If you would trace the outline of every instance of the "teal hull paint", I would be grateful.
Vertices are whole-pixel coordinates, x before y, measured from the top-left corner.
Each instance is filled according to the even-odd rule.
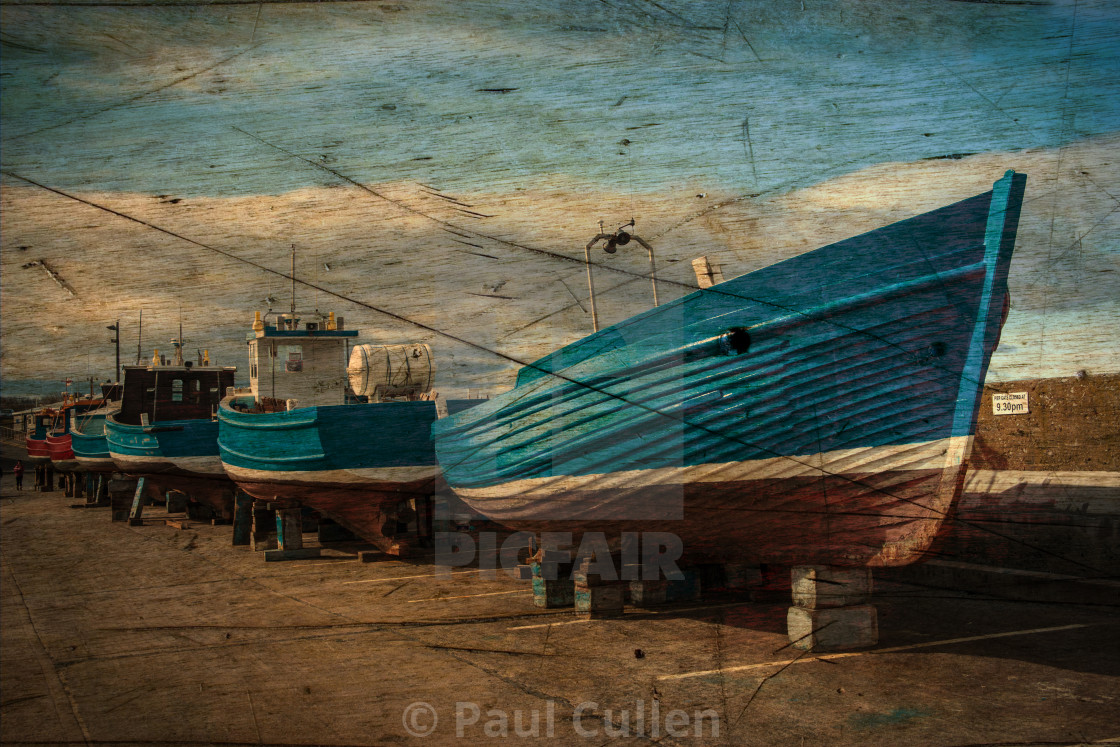
[[[106,459],[110,457],[105,425],[106,415],[102,414],[92,414],[79,417],[80,421],[73,424],[70,431],[72,442],[72,448],[76,457],[91,459]]]
[[[284,412],[250,414],[231,409],[228,398],[219,408],[219,445],[223,463],[247,469],[275,472],[328,472],[338,470],[370,469],[435,465],[435,458],[429,430],[436,417],[434,402],[416,401],[307,407]]]
[[[123,424],[110,415],[106,420],[107,443],[112,457],[122,471],[132,474],[178,474],[189,477],[201,477],[209,479],[226,479],[220,464],[217,440],[218,434],[218,422],[207,419],[191,419],[162,421],[150,426]]]
[[[589,336],[520,370],[516,388],[475,408],[437,422],[434,429],[440,463],[451,487],[481,487],[516,480],[750,460],[928,441],[972,433],[983,380],[1000,331],[1006,295],[1006,281],[1025,180],[1022,175],[1002,179],[990,193],[826,247],[687,296]],[[737,327],[750,333],[749,351],[722,355],[719,337]]]
[[[928,549],[959,494],[988,365],[1008,309],[1007,279],[1027,177],[1009,172],[987,193],[808,253],[680,298],[582,339],[521,369],[514,390],[434,424],[437,456],[447,484],[474,509],[508,527],[530,531],[606,532],[659,531],[678,535],[691,557],[719,561],[886,566],[912,562]]]

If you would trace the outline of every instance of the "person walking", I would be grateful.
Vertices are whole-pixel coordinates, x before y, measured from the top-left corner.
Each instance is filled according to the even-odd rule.
[[[13,473],[15,477],[16,489],[21,491],[24,471],[24,466],[21,460],[17,460],[17,461],[13,468]]]

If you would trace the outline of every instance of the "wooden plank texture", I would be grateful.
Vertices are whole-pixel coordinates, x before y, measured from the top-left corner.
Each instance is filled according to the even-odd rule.
[[[244,365],[244,336],[255,310],[287,306],[289,246],[298,246],[297,276],[324,290],[298,287],[299,305],[334,309],[373,343],[431,342],[437,361],[437,388],[448,394],[507,389],[517,366],[591,331],[581,248],[594,234],[633,219],[658,252],[663,301],[696,287],[689,260],[702,254],[721,264],[727,278],[983,190],[1010,167],[1031,176],[1011,280],[1013,307],[990,374],[995,381],[1118,370],[1117,196],[1117,13],[1110,3],[877,3],[854,7],[844,2],[564,2],[546,7],[516,3],[283,3],[59,7],[16,1],[3,3],[3,374],[6,381],[105,374],[112,366],[104,325],[121,317],[126,361],[136,343],[138,313],[144,308],[144,359],[176,333],[181,309],[190,352],[206,347],[218,363]],[[605,325],[650,307],[644,252],[597,253],[600,315]]]

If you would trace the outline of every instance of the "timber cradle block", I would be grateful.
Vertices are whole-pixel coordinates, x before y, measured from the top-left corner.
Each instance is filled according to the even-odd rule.
[[[277,549],[276,521],[272,511],[265,502],[255,501],[252,509],[251,544],[253,551],[272,550]]]
[[[792,647],[812,651],[841,650],[870,647],[878,643],[877,611],[874,605],[857,605],[857,606],[816,609],[808,609],[796,606],[789,607],[787,615],[787,630]]]
[[[165,492],[166,506],[167,513],[183,513],[187,511],[188,500],[188,496],[184,491],[173,489]]]
[[[571,563],[559,563],[543,565],[535,561],[530,564],[532,576],[534,599],[535,606],[543,608],[561,608],[574,606],[575,585],[571,578]]]
[[[315,558],[321,557],[321,548],[317,547],[285,550],[279,549],[265,551],[264,556],[266,562],[282,561]]]
[[[164,522],[166,526],[180,530],[187,530],[190,526],[189,521],[181,519],[165,519]]]
[[[234,523],[232,535],[232,544],[236,546],[251,545],[253,522],[253,498],[242,492],[238,492],[235,497],[234,508]]]
[[[276,511],[276,523],[277,543],[279,550],[290,551],[303,549],[302,536],[302,517],[301,510],[297,507],[293,508],[280,509]]]
[[[587,587],[579,585],[574,585],[574,605],[577,612],[583,613],[593,616],[619,616],[623,614],[624,608],[624,597],[625,587],[620,582],[608,585]]]
[[[810,566],[794,566],[791,572],[791,588],[793,605],[808,609],[813,609],[859,605],[867,602],[870,597],[872,589],[872,576],[869,568],[842,568],[819,565]]]

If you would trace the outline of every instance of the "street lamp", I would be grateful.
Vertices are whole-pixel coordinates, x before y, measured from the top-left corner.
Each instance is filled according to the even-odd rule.
[[[115,333],[114,338],[110,339],[110,343],[115,343],[116,349],[116,375],[114,380],[114,384],[120,381],[120,332],[119,319],[113,325],[109,325],[105,328]]]
[[[603,233],[600,223],[600,233],[593,238],[585,247],[585,262],[589,287],[589,292],[593,325],[593,331],[597,332],[599,328],[595,299],[595,294],[590,257],[590,249],[601,240],[606,240],[607,244],[603,248],[606,253],[611,254],[616,253],[619,246],[626,246],[632,239],[648,250],[654,307],[659,306],[655,263],[653,249],[646,241],[636,234],[629,233],[623,229],[635,227],[635,222],[632,218],[629,223],[625,224],[612,234]]]

